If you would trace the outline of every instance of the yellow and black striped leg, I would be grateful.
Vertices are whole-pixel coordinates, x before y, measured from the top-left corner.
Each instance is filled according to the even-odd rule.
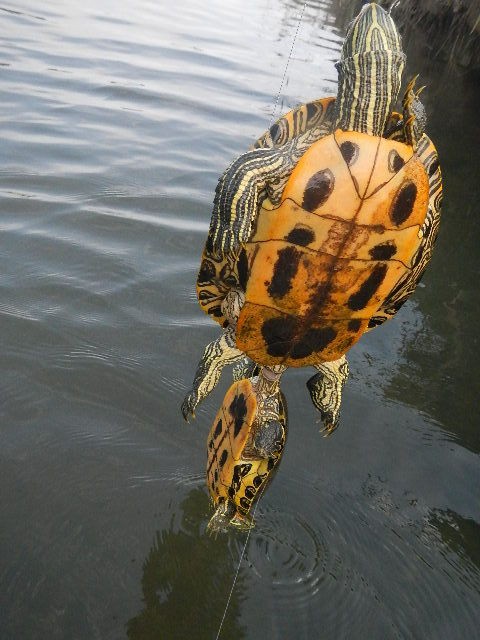
[[[181,408],[184,419],[188,422],[190,416],[195,417],[195,408],[215,387],[219,380],[222,370],[225,366],[233,363],[245,357],[245,353],[236,348],[235,330],[229,326],[218,339],[208,344],[204,351],[203,356],[198,365],[195,375],[192,389],[186,396],[182,404]]]
[[[335,361],[322,363],[314,366],[319,372],[307,381],[307,386],[313,403],[320,413],[323,424],[323,431],[325,436],[330,435],[338,427],[342,395],[342,391],[348,377],[349,371],[348,363],[345,356]]]

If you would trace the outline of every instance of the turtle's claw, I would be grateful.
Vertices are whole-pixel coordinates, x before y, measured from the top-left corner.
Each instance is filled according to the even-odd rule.
[[[339,423],[338,420],[335,422],[331,421],[329,422],[325,422],[323,423],[321,428],[320,429],[320,433],[322,437],[326,438],[332,435],[334,431],[338,428]]]
[[[330,436],[338,428],[339,424],[339,418],[338,411],[336,416],[331,412],[327,412],[321,411],[321,426],[319,430],[320,434],[325,438]]]
[[[192,389],[185,397],[182,403],[181,408],[182,414],[185,421],[189,422],[190,417],[195,418],[195,409],[198,403],[197,395]]]

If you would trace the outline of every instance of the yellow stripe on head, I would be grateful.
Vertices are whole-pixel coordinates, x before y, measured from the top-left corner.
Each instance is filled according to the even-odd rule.
[[[386,123],[399,93],[405,58],[401,46],[401,38],[391,16],[378,5],[373,2],[364,6],[349,28],[342,48],[341,59],[337,66],[339,78],[335,126],[344,130],[353,130],[375,135],[382,135]]]

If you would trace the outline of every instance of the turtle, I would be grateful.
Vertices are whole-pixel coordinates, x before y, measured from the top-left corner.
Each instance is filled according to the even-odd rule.
[[[223,329],[221,336],[207,346],[197,368],[193,384],[181,407],[186,421],[215,386],[225,365],[239,362],[241,375],[274,376],[278,385],[285,368],[313,366],[318,372],[306,383],[314,405],[319,411],[327,435],[338,427],[343,386],[349,374],[346,354],[363,334],[393,317],[415,289],[430,259],[439,227],[442,198],[442,180],[437,151],[425,132],[426,116],[414,78],[406,85],[401,114],[393,110],[400,91],[405,60],[400,35],[390,14],[375,3],[366,4],[348,28],[337,67],[339,78],[337,96],[306,103],[280,119],[225,171],[217,184],[210,227],[197,280],[197,294],[200,305]]]
[[[236,380],[226,393],[222,405],[215,418],[207,440],[207,484],[211,498],[216,509],[208,525],[208,531],[214,533],[225,530],[229,525],[242,529],[247,529],[254,525],[250,512],[257,497],[261,494],[280,460],[285,444],[287,434],[286,401],[281,391],[275,398],[274,418],[263,422],[260,429],[257,419],[257,398],[262,397],[262,391],[259,387],[263,379],[256,377]],[[269,390],[264,389],[267,399],[272,400]]]

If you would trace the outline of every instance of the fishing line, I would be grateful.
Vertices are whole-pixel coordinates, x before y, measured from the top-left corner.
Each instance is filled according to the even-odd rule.
[[[279,90],[277,94],[271,118],[269,125],[269,129],[271,127],[275,114],[280,96],[286,76],[291,57],[292,57],[296,41],[298,35],[305,10],[307,4],[307,0],[304,3],[297,25],[296,31],[294,37],[290,51],[284,71]]]
[[[236,584],[243,559],[249,540],[251,532],[254,526],[252,521],[252,525],[249,527],[245,542],[243,546],[236,571],[231,588],[224,611],[220,624],[218,632],[215,640],[218,640],[224,623],[231,599]],[[252,515],[252,520],[254,521],[255,514],[260,500],[266,487],[268,483],[265,482],[255,505]]]
[[[249,528],[240,556],[232,584],[223,614],[215,640],[219,640],[220,636],[226,616],[236,584],[241,566],[248,544],[253,527],[253,523]],[[289,64],[292,57],[295,45],[303,18],[306,7],[308,3],[306,0],[303,5],[294,36],[290,51],[285,67],[281,82],[275,101],[269,125],[269,129],[271,127],[275,114],[280,96],[285,80]],[[254,520],[258,505],[268,483],[266,481],[256,501],[252,515],[252,519]]]

